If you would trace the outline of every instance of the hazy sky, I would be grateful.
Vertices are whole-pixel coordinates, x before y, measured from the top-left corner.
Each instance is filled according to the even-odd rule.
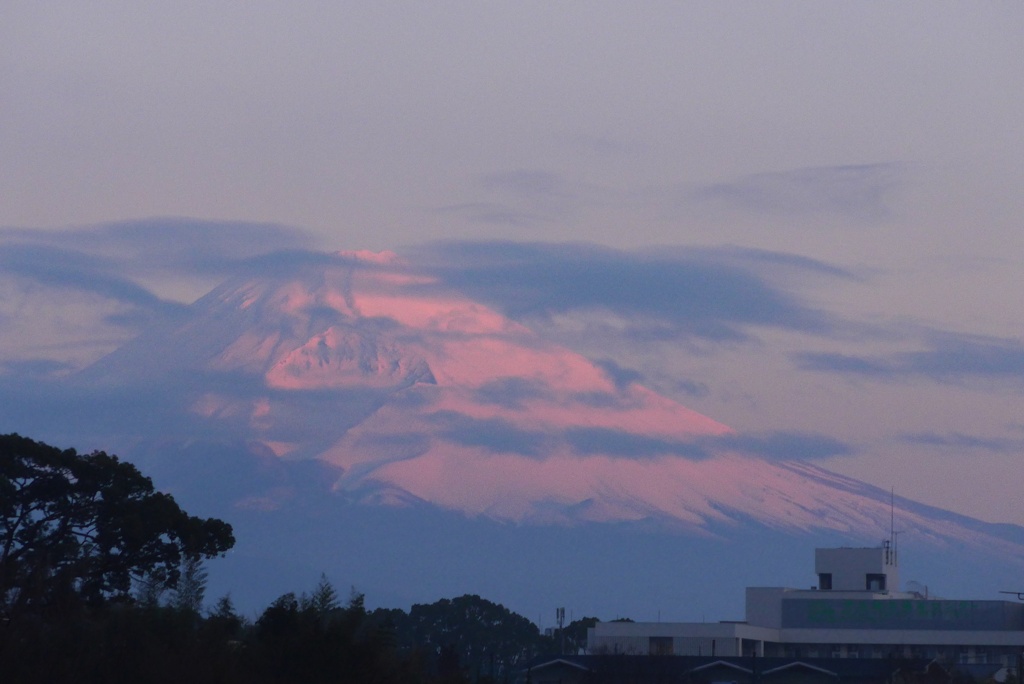
[[[1024,194],[1024,6],[1019,2],[960,3],[682,2],[365,2],[10,2],[0,5],[0,354],[7,383],[81,366],[160,316],[170,316],[254,255],[304,249],[395,249],[546,334],[743,432],[810,435],[836,447],[814,455],[823,465],[932,504],[991,520],[1024,523],[1019,482],[1024,444]]]

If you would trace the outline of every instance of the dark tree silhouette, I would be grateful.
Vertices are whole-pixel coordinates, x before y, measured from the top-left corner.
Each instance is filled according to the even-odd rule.
[[[564,634],[556,634],[557,643],[553,644],[565,654],[572,655],[580,653],[586,649],[587,643],[587,633],[588,629],[593,627],[600,621],[595,617],[584,617],[572,621],[572,622],[564,627]]]
[[[394,612],[383,612],[380,617],[394,625],[399,644],[409,648],[420,648],[436,655],[439,673],[450,679],[453,673],[443,670],[451,665],[453,653],[462,672],[475,680],[490,679],[505,679],[547,646],[537,627],[528,619],[477,595],[466,595],[452,599],[443,599],[431,604],[414,604],[407,617]]]
[[[169,588],[176,585],[183,559],[210,558],[224,553],[234,542],[231,526],[217,519],[203,519],[187,515],[169,495],[154,491],[152,482],[131,465],[101,451],[82,456],[72,449],[63,450],[14,434],[0,436],[0,611],[8,623],[22,612],[61,612],[78,606],[97,605],[113,599],[128,599],[132,583],[145,577],[157,579]]]

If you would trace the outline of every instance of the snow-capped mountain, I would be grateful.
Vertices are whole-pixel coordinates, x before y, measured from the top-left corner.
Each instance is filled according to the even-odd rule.
[[[446,521],[550,530],[635,529],[679,539],[761,539],[778,547],[779,538],[878,541],[888,536],[894,518],[907,541],[934,554],[958,548],[990,558],[1017,559],[1024,550],[1019,529],[979,522],[892,496],[886,492],[800,461],[771,461],[737,451],[731,429],[635,383],[621,382],[589,359],[546,341],[491,308],[449,291],[391,254],[343,253],[319,263],[228,281],[192,305],[186,320],[147,332],[75,377],[76,390],[119,401],[118,420],[104,426],[126,457],[157,458],[153,466],[186,499],[204,494],[219,503],[222,517],[247,519],[259,531],[276,511],[297,526],[305,514],[357,546],[358,534],[327,518],[434,510]],[[297,536],[255,532],[284,546],[299,543]],[[252,462],[239,468],[239,444]],[[195,444],[234,444],[232,448],[199,447]],[[185,456],[190,450],[204,453],[201,461]],[[314,469],[313,479],[293,475]],[[266,472],[292,473],[277,479]],[[307,502],[320,501],[314,514]]]

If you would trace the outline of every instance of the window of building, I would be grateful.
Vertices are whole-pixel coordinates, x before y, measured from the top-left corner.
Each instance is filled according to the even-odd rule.
[[[886,575],[870,573],[866,575],[866,589],[870,591],[884,591],[886,588]]]
[[[832,590],[832,573],[819,573],[819,590]]]

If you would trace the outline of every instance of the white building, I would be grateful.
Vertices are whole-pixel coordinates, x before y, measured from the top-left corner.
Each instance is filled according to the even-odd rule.
[[[754,656],[798,658],[926,658],[948,663],[976,664],[985,663],[1015,667],[1024,647],[1024,604],[1009,601],[932,599],[915,592],[900,592],[897,559],[889,543],[877,548],[839,548],[815,550],[815,565],[819,584],[811,589],[748,587],[746,591],[746,617],[745,621],[712,623],[651,623],[603,622],[588,631],[588,651],[593,654],[610,653],[663,655]]]

